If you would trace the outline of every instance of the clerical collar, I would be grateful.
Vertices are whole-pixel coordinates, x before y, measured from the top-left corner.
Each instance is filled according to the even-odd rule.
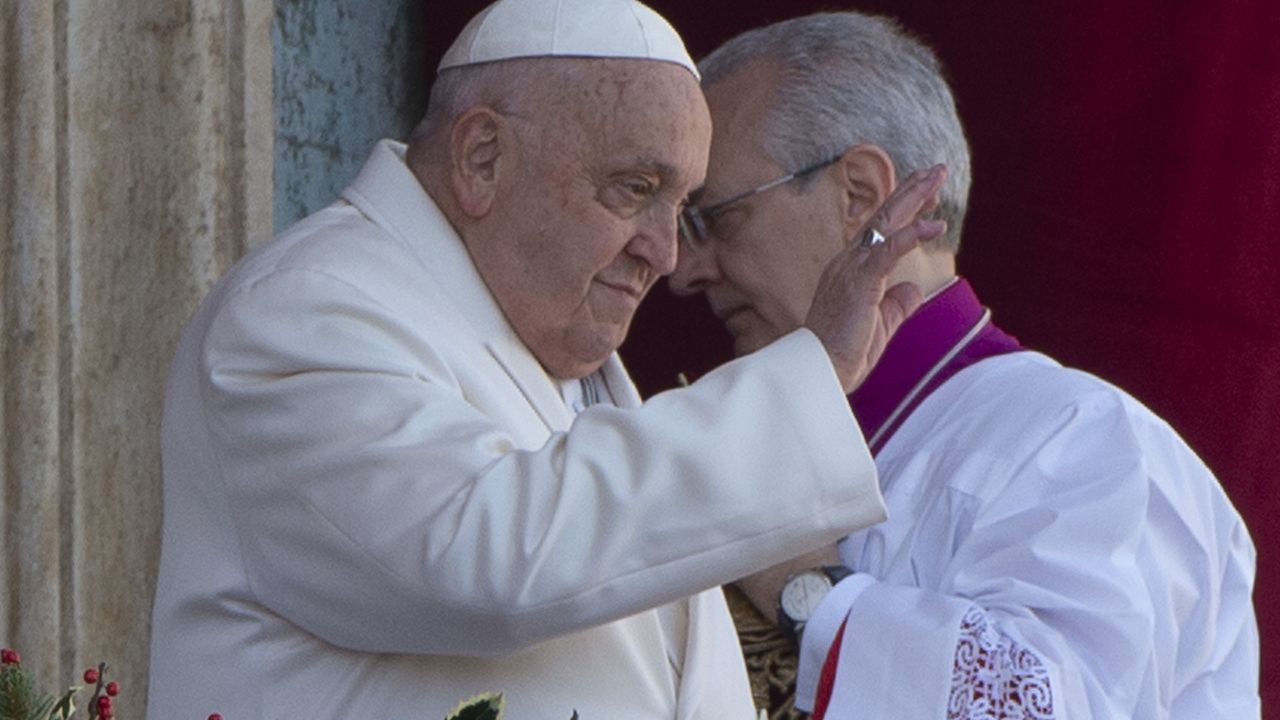
[[[602,372],[598,371],[588,376],[578,379],[560,380],[561,393],[567,407],[576,415],[587,408],[604,400],[600,388],[608,386],[603,382]],[[607,401],[612,402],[612,398],[608,397]]]
[[[863,383],[848,398],[873,454],[877,454],[897,429],[925,398],[959,371],[985,358],[1022,349],[1017,339],[1003,332],[990,321],[990,312],[983,307],[969,284],[962,277],[957,279],[927,300],[899,329],[888,344],[882,357]]]

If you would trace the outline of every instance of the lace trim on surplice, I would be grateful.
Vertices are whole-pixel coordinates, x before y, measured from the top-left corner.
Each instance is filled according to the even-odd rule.
[[[964,616],[957,645],[947,720],[991,720],[1022,719],[1051,720],[1054,716],[1052,690],[1048,670],[1038,655],[998,631],[981,608],[974,606]]]

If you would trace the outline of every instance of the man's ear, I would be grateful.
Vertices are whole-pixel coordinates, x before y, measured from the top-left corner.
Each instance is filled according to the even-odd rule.
[[[489,213],[498,190],[500,173],[504,168],[504,153],[510,140],[510,132],[503,117],[491,108],[473,107],[462,114],[453,124],[450,135],[449,157],[450,161],[450,182],[458,205],[463,212],[473,219],[481,218]]]
[[[840,182],[843,190],[844,216],[849,238],[856,237],[877,210],[888,198],[896,186],[896,175],[893,162],[885,150],[875,144],[861,144],[849,147],[837,162]]]

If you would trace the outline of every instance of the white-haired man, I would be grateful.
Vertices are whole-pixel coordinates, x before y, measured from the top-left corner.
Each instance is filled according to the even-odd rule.
[[[741,657],[718,584],[834,540],[884,517],[873,466],[844,399],[920,296],[908,286],[887,289],[884,280],[896,259],[942,227],[913,218],[932,204],[942,172],[923,173],[890,203],[903,220],[877,248],[853,248],[835,261],[806,327],[688,388],[642,403],[614,354],[643,295],[675,265],[677,214],[688,192],[703,182],[711,127],[694,68],[679,38],[659,15],[631,0],[501,0],[473,19],[444,58],[427,116],[407,146],[382,142],[342,198],[244,259],[216,286],[184,334],[170,375],[163,429],[165,504],[162,559],[154,615],[149,717],[165,720],[219,710],[226,718],[435,718],[474,692],[503,691],[511,718],[696,718],[754,718]],[[765,494],[785,482],[786,499]]]
[[[704,292],[743,354],[767,346],[802,324],[828,260],[895,216],[879,208],[906,172],[944,162],[950,171],[936,213],[948,226],[946,239],[911,251],[890,277],[920,287],[930,298],[902,327],[850,403],[877,459],[889,521],[850,536],[828,558],[812,557],[752,577],[741,584],[758,607],[801,636],[797,705],[834,718],[1258,718],[1258,632],[1251,602],[1255,555],[1247,530],[1212,474],[1165,423],[1125,393],[1089,375],[1063,368],[999,330],[955,267],[969,185],[968,149],[953,100],[934,54],[891,21],[853,12],[806,16],[745,33],[718,49],[700,64],[714,128],[707,181],[685,214],[686,241],[671,283],[676,292]]]

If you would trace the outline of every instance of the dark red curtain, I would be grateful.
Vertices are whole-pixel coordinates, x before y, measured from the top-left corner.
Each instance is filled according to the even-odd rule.
[[[896,16],[936,48],[949,73],[972,146],[975,179],[960,265],[1005,328],[1033,347],[1123,386],[1169,421],[1212,467],[1248,522],[1259,551],[1256,601],[1263,640],[1262,693],[1270,716],[1279,718],[1280,658],[1280,557],[1280,500],[1269,489],[1280,463],[1280,231],[1280,4],[1272,0],[1129,0],[1125,2],[869,0],[856,8]],[[678,300],[659,287],[642,309],[622,353],[646,395],[671,387],[680,370],[694,377],[728,358],[728,342],[700,301]],[[651,0],[683,32],[695,57],[749,27],[838,5],[800,0],[785,3]],[[428,6],[429,57],[434,60],[483,1]]]

